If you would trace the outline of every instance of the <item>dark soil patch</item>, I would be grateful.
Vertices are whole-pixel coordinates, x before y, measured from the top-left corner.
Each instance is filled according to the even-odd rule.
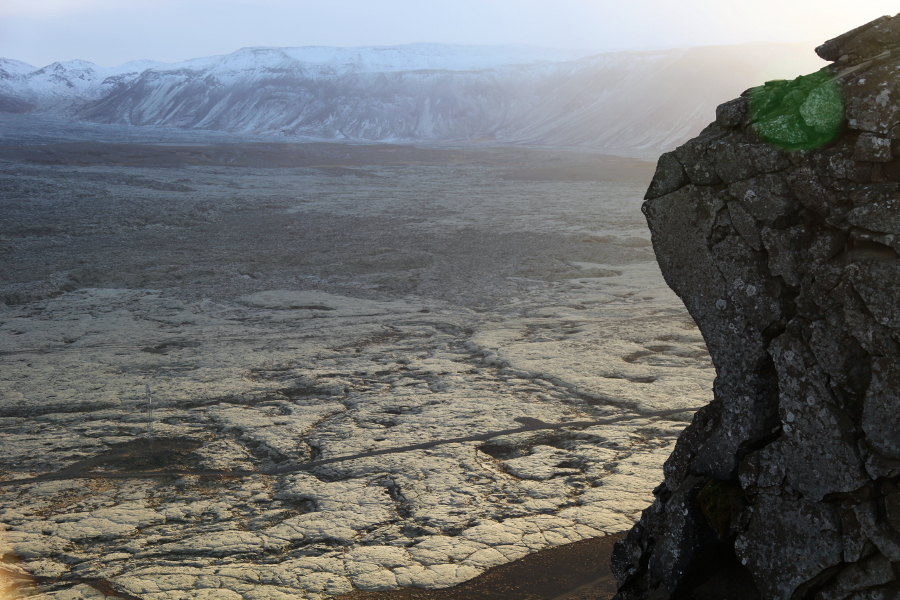
[[[609,567],[613,544],[626,534],[622,533],[572,543],[537,552],[510,563],[490,569],[476,578],[452,588],[436,590],[426,590],[414,588],[380,592],[368,592],[358,591],[336,597],[336,600],[610,600],[616,592],[616,582]]]
[[[100,467],[115,470],[137,470],[146,471],[178,466],[178,467],[193,466],[196,462],[188,455],[202,444],[200,440],[182,437],[149,439],[143,438],[115,446],[96,456],[79,461],[58,472],[57,476],[84,472]]]

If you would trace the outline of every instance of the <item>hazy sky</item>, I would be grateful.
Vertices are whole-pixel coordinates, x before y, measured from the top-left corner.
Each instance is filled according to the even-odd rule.
[[[169,62],[231,52],[242,47],[326,45],[339,46],[389,45],[416,42],[475,44],[525,44],[552,47],[597,49],[648,48],[775,41],[820,42],[879,16],[900,10],[897,0],[483,0],[0,0],[0,57],[18,59],[40,67],[58,60],[85,59],[107,67],[142,58]]]

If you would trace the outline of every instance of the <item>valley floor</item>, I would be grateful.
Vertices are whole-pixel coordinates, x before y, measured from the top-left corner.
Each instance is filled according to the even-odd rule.
[[[256,143],[248,139],[141,130],[130,140],[119,129],[76,128],[37,135],[22,124],[7,127],[0,148],[0,459],[0,573],[51,598],[311,598],[407,587],[442,588],[468,581],[486,570],[549,547],[626,530],[649,503],[672,445],[696,408],[710,400],[714,371],[698,330],[658,272],[639,204],[654,165],[634,159],[549,149]],[[265,470],[356,453],[519,428],[530,418],[549,423],[588,421],[684,408],[686,412],[588,427],[540,430],[339,462],[281,475],[108,478],[101,472],[179,469]],[[18,484],[9,481],[61,471],[59,480]]]

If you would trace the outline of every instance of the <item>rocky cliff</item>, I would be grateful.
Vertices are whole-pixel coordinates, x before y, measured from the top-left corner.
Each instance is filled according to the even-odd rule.
[[[839,599],[900,598],[900,290],[900,15],[878,19],[821,45],[815,53],[833,63],[820,72],[791,81],[772,81],[718,107],[715,121],[696,138],[660,158],[644,207],[661,270],[700,327],[717,369],[713,401],[696,415],[667,460],[654,502],[612,554],[620,600],[684,598]]]

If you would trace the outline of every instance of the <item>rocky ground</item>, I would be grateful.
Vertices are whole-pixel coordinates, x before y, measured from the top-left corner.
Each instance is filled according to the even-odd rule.
[[[639,205],[653,166],[638,160],[554,151],[311,144],[299,147],[144,132],[129,140],[117,129],[44,128],[45,138],[7,115],[0,175],[0,470],[0,540],[8,585],[54,598],[329,598],[359,590],[448,587],[546,547],[627,530],[651,500],[664,461],[692,413],[640,418],[654,411],[702,406],[710,399],[714,372],[700,333],[658,272]],[[102,477],[102,473],[170,469],[262,470],[387,448],[514,429],[534,418],[551,424],[622,416],[641,417],[606,425],[540,430],[343,461],[282,475]],[[11,481],[61,471],[61,479],[35,483]]]

